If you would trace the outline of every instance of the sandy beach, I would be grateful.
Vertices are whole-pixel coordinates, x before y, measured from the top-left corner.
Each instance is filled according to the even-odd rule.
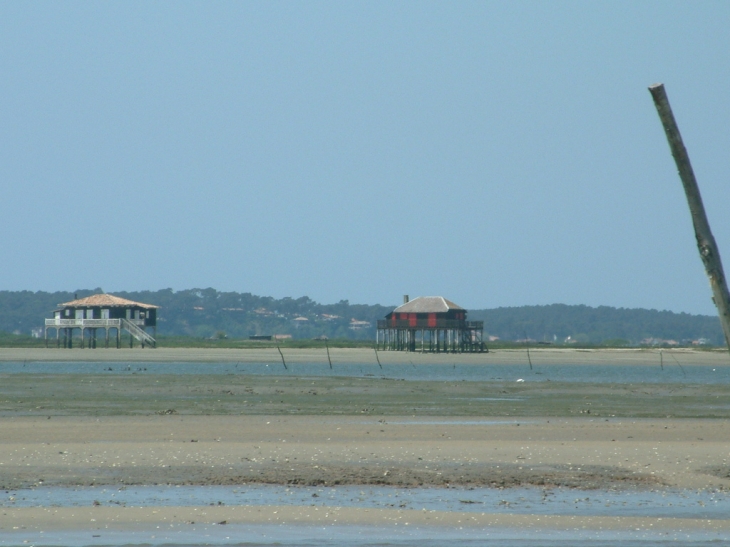
[[[460,391],[474,386],[427,385],[431,391],[410,394],[435,400],[445,412],[399,412],[412,404],[408,399],[402,407],[385,405],[397,392],[421,389],[417,384],[358,379],[359,385],[344,388],[334,380],[310,382],[299,377],[275,385],[273,378],[220,378],[207,396],[219,401],[229,383],[226,412],[215,406],[197,408],[188,403],[211,378],[146,378],[147,383],[163,382],[148,395],[149,407],[133,395],[144,388],[135,379],[112,375],[104,379],[67,375],[76,387],[65,387],[61,375],[46,380],[26,374],[1,375],[0,486],[5,491],[31,488],[100,485],[226,485],[267,484],[328,486],[341,485],[387,485],[403,488],[423,487],[568,488],[584,491],[634,489],[679,489],[727,491],[730,487],[730,420],[686,414],[665,418],[663,409],[642,412],[668,396],[676,413],[683,400],[693,409],[690,393],[664,394],[663,388],[645,399],[630,390],[621,395],[630,409],[620,416],[602,415],[595,410],[607,393],[594,391],[594,406],[585,407],[587,394],[596,386],[567,386],[544,396],[541,406],[527,407],[521,416],[488,411],[460,412]],[[7,507],[0,510],[0,533],[16,530],[83,529],[124,529],[145,526],[184,526],[191,522],[349,524],[382,525],[407,522],[418,526],[499,526],[614,529],[710,529],[730,534],[730,520],[508,515],[423,512],[395,508],[391,510],[315,509],[308,507],[164,507],[153,509],[101,506],[86,507]],[[251,362],[272,352],[246,354],[238,350],[53,350],[0,350],[0,362],[75,359],[150,362],[154,359]],[[538,349],[532,353],[533,363],[598,362],[656,364],[657,352],[643,350],[576,352]],[[497,359],[523,365],[524,353],[506,351],[483,355],[449,355],[441,358],[461,364]],[[727,360],[726,353],[682,351],[676,354],[684,366],[719,365]],[[380,352],[383,364],[426,362],[435,356]],[[331,350],[333,362],[370,358],[371,350]],[[289,350],[292,364],[322,357],[314,350]],[[269,403],[269,412],[259,413],[248,405],[257,394]],[[715,387],[691,386],[698,400]],[[347,410],[339,415],[328,409],[339,402]],[[364,400],[369,400],[374,412],[358,411]],[[141,407],[145,412],[135,413],[124,405]],[[573,399],[579,406],[565,406],[565,399]],[[537,393],[543,386],[524,386]],[[393,411],[377,413],[379,406]],[[302,413],[289,412],[304,405]],[[348,408],[346,400],[359,401]]]

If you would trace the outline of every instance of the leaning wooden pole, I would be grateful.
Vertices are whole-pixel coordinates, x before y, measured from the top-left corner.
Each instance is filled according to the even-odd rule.
[[[730,296],[724,274],[719,251],[710,229],[697,182],[691,165],[690,160],[671,109],[663,84],[656,84],[648,87],[653,99],[668,140],[672,155],[676,163],[681,181],[684,187],[693,223],[699,253],[709,279],[713,295],[713,300],[718,310],[719,317],[728,347],[730,350]]]

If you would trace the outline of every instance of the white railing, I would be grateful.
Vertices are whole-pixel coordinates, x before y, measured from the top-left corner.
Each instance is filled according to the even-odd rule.
[[[50,327],[58,326],[59,327],[67,327],[90,328],[97,327],[101,328],[106,327],[115,327],[117,328],[121,326],[121,319],[70,319],[55,318],[51,319],[45,319],[45,326]],[[126,321],[135,326],[144,326],[144,320],[131,319]]]
[[[121,324],[120,319],[67,319],[56,318],[52,319],[46,319],[44,324],[48,327],[58,326],[59,327],[73,327],[86,328],[101,327],[99,328],[108,327],[114,327],[119,328]]]

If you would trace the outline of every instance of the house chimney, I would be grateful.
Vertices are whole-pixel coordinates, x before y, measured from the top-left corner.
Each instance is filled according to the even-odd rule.
[[[409,295],[404,295],[403,298],[403,303],[406,304],[409,302]]]

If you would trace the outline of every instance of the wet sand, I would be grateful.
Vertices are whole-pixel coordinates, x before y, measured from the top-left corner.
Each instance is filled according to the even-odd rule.
[[[125,362],[132,363],[155,362],[202,362],[271,363],[281,364],[281,357],[275,346],[269,348],[253,349],[137,348],[109,349],[55,349],[0,348],[0,361],[76,361]],[[730,365],[730,359],[727,350],[663,349],[583,349],[530,347],[530,358],[534,365],[545,364],[594,364],[641,365],[656,366],[660,361],[661,352],[668,366],[673,363],[672,354],[684,367],[695,364],[717,366]],[[387,351],[378,351],[376,356],[374,349],[358,348],[329,348],[332,363],[367,363],[376,364],[378,358],[383,365],[444,363],[465,364],[487,364],[491,363],[523,365],[528,363],[526,349],[493,350],[487,353],[445,354]],[[287,363],[327,363],[326,347],[306,349],[281,348]]]
[[[43,418],[17,418],[0,421],[0,487],[5,490],[38,486],[108,485],[112,486],[158,484],[181,485],[231,485],[257,483],[333,486],[343,484],[388,485],[403,487],[428,486],[517,486],[566,487],[586,489],[668,486],[686,488],[730,487],[730,480],[707,474],[709,468],[722,467],[730,449],[730,426],[727,422],[708,424],[702,421],[643,420],[639,421],[538,418],[516,422],[503,420],[463,423],[458,419],[434,421],[426,418],[396,417],[383,418],[247,416],[243,417],[161,416],[157,417]]]
[[[649,532],[660,536],[656,539],[673,540],[694,537],[695,533],[712,534],[717,538],[727,538],[730,533],[730,520],[679,518],[607,517],[558,515],[509,515],[462,513],[400,509],[365,509],[345,507],[241,506],[228,507],[162,507],[157,509],[128,507],[36,508],[2,510],[3,533],[21,538],[29,532],[43,531],[46,540],[53,537],[53,532],[84,529],[88,531],[85,544],[97,544],[91,538],[98,534],[100,544],[105,545],[106,533],[118,531],[125,532],[148,531],[155,537],[164,538],[166,534],[222,526],[228,536],[242,538],[252,530],[248,527],[242,528],[235,525],[262,525],[317,526],[321,536],[326,533],[324,527],[343,526],[366,526],[381,530],[387,527],[405,526],[427,538],[431,527],[444,527],[452,530],[485,529],[492,533],[498,530],[520,530],[513,536],[521,537],[531,532],[541,534],[553,531],[576,532],[609,532],[614,531]],[[682,535],[667,537],[668,533]]]
[[[404,487],[428,486],[557,487],[594,490],[650,488],[730,489],[728,457],[730,453],[730,425],[726,421],[686,420],[617,420],[538,418],[516,422],[503,420],[463,423],[459,419],[393,418],[243,416],[152,416],[148,417],[76,417],[54,418],[19,417],[0,420],[0,484],[4,490],[42,486],[179,484],[194,485],[263,483],[309,485],[371,484]],[[486,525],[573,526],[624,529],[659,526],[681,528],[706,526],[699,519],[659,519],[647,518],[490,515],[394,510],[315,509],[307,507],[146,508],[120,507],[10,508],[0,510],[0,532],[21,525],[30,530],[102,526],[117,529],[144,523],[183,524],[194,520],[200,523],[262,523],[280,521],[292,523],[389,524],[402,521],[427,525]],[[730,531],[730,521],[712,520],[713,529]]]
[[[540,407],[540,413],[519,416],[449,415],[454,386],[437,384],[431,392],[412,395],[437,401],[444,414],[333,414],[314,403],[304,415],[289,415],[283,410],[267,414],[219,412],[182,406],[184,400],[195,400],[194,384],[185,392],[164,384],[144,396],[163,411],[135,415],[132,407],[142,402],[126,392],[141,389],[139,384],[125,384],[119,376],[106,378],[125,396],[114,400],[118,406],[106,407],[104,396],[113,390],[101,382],[92,395],[84,385],[77,391],[66,389],[54,378],[42,389],[31,375],[7,375],[2,388],[5,408],[0,421],[0,484],[5,490],[38,486],[181,484],[205,485],[263,483],[309,485],[367,484],[406,487],[489,486],[499,488],[529,486],[586,489],[730,489],[730,421],[724,418],[664,418],[661,410],[647,418],[571,415],[563,400],[573,398],[584,409],[583,386],[575,392],[555,391],[553,406]],[[292,507],[168,507],[162,508],[107,507],[1,508],[0,533],[16,530],[113,529],[200,524],[288,523],[327,524],[489,526],[545,528],[712,530],[730,534],[730,520],[474,514],[371,509]],[[62,355],[121,358],[124,353],[182,361],[182,354],[198,362],[197,350],[134,350],[61,350]],[[630,350],[589,353],[591,360],[655,364],[656,353]],[[0,361],[59,359],[59,350],[2,350]],[[361,387],[375,407],[394,397],[393,382],[382,382],[382,391],[374,382]],[[533,359],[585,362],[585,353],[544,350],[533,353]],[[683,365],[720,363],[728,356],[707,352],[684,352]],[[46,407],[33,412],[14,396],[45,390]],[[502,352],[493,354],[457,356],[453,359],[513,358],[523,366],[524,353]],[[629,414],[638,414],[643,405],[654,407],[657,400],[629,392],[622,396],[637,401]],[[331,350],[333,359],[363,359],[365,350]],[[271,384],[266,396],[290,396],[271,379],[259,378],[260,385]],[[81,402],[72,413],[56,413],[51,394],[63,409],[70,398]],[[381,359],[428,359],[432,357],[380,352]],[[223,350],[204,359],[213,362],[229,351],[233,360],[244,362],[238,350]],[[310,350],[290,351],[304,361],[311,358]],[[332,385],[341,401],[355,396]],[[164,413],[177,403],[188,411]],[[218,386],[212,396],[222,400],[225,395]],[[318,400],[307,385],[307,400]],[[681,396],[671,402],[675,408],[683,404]],[[82,384],[83,377],[65,375]],[[182,381],[195,384],[195,375]]]

